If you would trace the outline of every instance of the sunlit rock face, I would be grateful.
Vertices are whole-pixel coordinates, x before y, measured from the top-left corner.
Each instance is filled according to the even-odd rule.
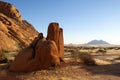
[[[59,27],[59,24],[57,23],[50,23],[49,27],[48,28],[48,34],[47,38],[43,37],[43,34],[37,32],[32,25],[25,20],[22,19],[21,15],[17,9],[16,8],[16,7],[9,3],[4,2],[0,1],[0,45],[3,50],[5,50],[12,51],[17,50],[21,48],[21,50],[15,58],[15,59],[11,64],[9,69],[10,71],[21,72],[36,71],[34,70],[48,69],[52,66],[59,66],[61,61],[62,59],[63,61],[64,53],[64,46],[63,33],[63,29]],[[1,53],[0,55],[1,57]]]
[[[55,42],[51,40],[45,40],[47,39],[43,37],[41,33],[40,33],[38,37],[36,38],[35,39],[30,45],[30,46],[20,51],[18,55],[17,55],[15,59],[10,66],[10,71],[19,72],[25,72],[39,70],[44,69],[48,69],[52,66],[54,66],[55,67],[60,65],[60,60],[57,47]]]
[[[21,15],[17,9],[16,8],[16,7],[11,4],[6,2],[0,1],[0,44],[2,48],[2,49],[7,50],[16,50],[21,48],[26,47],[34,40],[34,38],[38,36],[38,32],[36,31],[32,25],[25,20],[22,19]]]
[[[60,59],[63,60],[64,56],[64,42],[63,33],[63,29],[59,27],[59,24],[57,23],[50,23],[48,27],[47,39],[50,40],[56,41],[55,42],[57,46]]]
[[[64,44],[63,33],[63,29],[61,28],[59,28],[59,24],[57,23],[50,23],[50,25],[48,27],[48,33],[47,38],[44,37],[42,33],[39,33],[38,37],[36,37],[32,43],[26,48],[20,51],[18,55],[17,55],[15,59],[10,66],[10,71],[19,72],[25,72],[38,70],[45,69],[50,69],[48,68],[55,66],[53,67],[60,66],[61,61],[65,61],[63,60],[64,56]]]
[[[18,21],[22,21],[22,18],[19,12],[14,5],[13,5],[9,3],[0,1],[0,12],[11,18],[18,20]]]

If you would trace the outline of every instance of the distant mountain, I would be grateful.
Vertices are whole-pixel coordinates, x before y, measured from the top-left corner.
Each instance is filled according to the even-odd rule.
[[[93,40],[89,42],[88,41],[87,45],[109,45],[109,43],[105,41],[101,40]]]

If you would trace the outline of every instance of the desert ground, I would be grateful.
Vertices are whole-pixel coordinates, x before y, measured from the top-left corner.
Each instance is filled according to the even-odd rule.
[[[83,46],[77,47],[69,46],[65,46],[64,49],[65,53],[64,58],[65,62],[61,63],[61,66],[58,66],[54,69],[52,68],[48,70],[43,70],[35,71],[31,72],[23,73],[10,72],[9,70],[9,66],[12,61],[17,54],[19,52],[7,52],[7,57],[9,61],[6,63],[1,63],[0,66],[0,80],[120,80],[120,47],[99,47]],[[87,65],[81,61],[77,55],[78,53],[77,54],[76,50],[80,53],[87,53],[91,55],[93,60],[95,60],[96,64],[97,65]]]

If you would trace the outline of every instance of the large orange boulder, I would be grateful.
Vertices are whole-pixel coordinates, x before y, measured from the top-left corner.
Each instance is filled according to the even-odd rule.
[[[56,41],[54,42],[56,43],[59,55],[61,61],[63,61],[64,55],[64,44],[63,33],[63,29],[59,27],[59,24],[57,23],[50,23],[48,27],[47,39],[50,40]]]
[[[54,41],[48,40],[45,39],[42,35],[43,34],[39,34],[38,38],[35,39],[28,48],[26,48],[19,53],[16,57],[15,59],[10,66],[10,71],[21,72],[25,72],[44,69],[50,69],[48,68],[54,65],[55,66],[60,65],[60,58],[59,60],[58,50],[56,45]]]
[[[25,48],[24,50],[20,51],[18,55],[17,55],[15,59],[10,66],[10,71],[15,71],[19,72],[24,71],[24,72],[28,71],[28,67],[32,67],[35,65],[29,65],[27,64],[31,61],[33,53],[33,49],[31,48]]]
[[[60,61],[57,47],[54,41],[48,40],[47,41],[44,37],[43,39],[39,40],[37,45],[36,46],[36,55],[35,56],[37,60],[38,58],[39,62],[39,68],[42,69],[47,69],[52,66],[55,66],[60,65]]]
[[[37,60],[35,57],[35,47],[38,41],[39,40],[43,38],[42,34],[41,33],[37,36],[39,37],[36,37],[34,41],[29,45],[31,46],[29,46],[26,48],[25,48],[19,52],[17,56],[16,55],[15,59],[10,66],[10,71],[20,72],[24,72],[36,70],[39,68],[38,64],[40,64],[36,62],[39,62],[35,60]]]

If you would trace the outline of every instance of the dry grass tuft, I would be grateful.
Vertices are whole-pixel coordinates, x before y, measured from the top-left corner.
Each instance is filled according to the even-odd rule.
[[[2,50],[2,56],[0,62],[1,63],[7,63],[8,61],[8,52],[10,51]]]
[[[108,51],[105,49],[99,49],[95,52],[97,53],[101,53],[104,54]]]
[[[91,54],[89,53],[91,52],[81,52],[77,50],[72,51],[72,55],[71,53],[73,59],[75,59],[77,61],[78,60],[84,64],[87,65],[96,65],[96,63]]]

